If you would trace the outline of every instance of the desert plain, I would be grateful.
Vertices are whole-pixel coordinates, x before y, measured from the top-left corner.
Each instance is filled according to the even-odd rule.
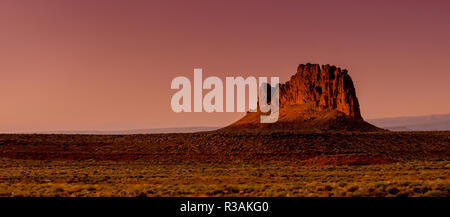
[[[342,197],[392,197],[407,196],[450,197],[450,132],[389,132],[344,132],[302,133],[288,132],[254,133],[244,132],[240,133],[214,132],[178,134],[118,135],[50,135],[28,134],[0,134],[0,196],[7,197],[50,196],[71,197],[123,196],[128,197],[209,196]]]

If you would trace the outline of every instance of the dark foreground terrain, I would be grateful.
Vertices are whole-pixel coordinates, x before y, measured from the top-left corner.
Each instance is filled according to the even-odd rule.
[[[413,132],[333,133],[307,133],[275,132],[273,133],[209,133],[99,136],[89,135],[0,135],[0,196],[450,196],[450,132]]]

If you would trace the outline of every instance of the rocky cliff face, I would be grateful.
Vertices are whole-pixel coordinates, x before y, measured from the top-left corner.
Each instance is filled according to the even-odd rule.
[[[279,117],[277,123],[267,124],[260,123],[261,112],[248,112],[242,119],[221,130],[256,131],[298,131],[302,132],[345,131],[379,131],[382,130],[364,121],[360,113],[359,104],[353,82],[347,70],[343,70],[335,66],[312,64],[300,64],[296,72],[287,83],[281,84],[279,90],[280,104]]]
[[[293,105],[298,105],[310,103],[321,109],[336,110],[356,119],[362,120],[360,112],[359,105],[352,79],[346,70],[342,70],[337,67],[328,65],[308,64],[310,63],[298,65],[297,72],[287,83],[280,85],[280,106]]]

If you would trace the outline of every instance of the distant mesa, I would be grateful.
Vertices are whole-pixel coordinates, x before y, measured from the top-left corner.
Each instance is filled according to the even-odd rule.
[[[376,127],[364,121],[360,113],[360,108],[353,82],[347,71],[335,66],[314,64],[306,63],[308,64],[300,64],[297,69],[297,73],[291,77],[289,81],[280,85],[280,113],[278,121],[272,124],[260,124],[260,112],[249,112],[241,119],[227,127],[220,130],[225,131],[244,130],[255,131],[264,131],[268,130],[279,131],[300,131],[305,132],[309,131],[313,132],[332,131],[381,131],[382,129]]]
[[[368,120],[368,122],[377,126],[381,128],[387,129],[393,131],[450,131],[450,114],[442,114],[440,115],[411,116],[401,117],[386,118],[374,119]]]

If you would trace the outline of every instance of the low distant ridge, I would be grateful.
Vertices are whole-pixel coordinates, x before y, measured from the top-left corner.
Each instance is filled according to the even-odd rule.
[[[368,122],[381,128],[387,129],[393,131],[450,131],[450,114],[444,114],[438,115],[434,114],[436,115],[415,116],[384,118],[374,119],[368,120]]]
[[[122,135],[145,134],[156,134],[179,133],[189,133],[204,132],[216,130],[221,127],[179,127],[177,128],[162,128],[144,129],[122,130],[109,130],[111,131],[105,130],[65,130],[43,131],[21,132],[15,134],[69,134],[78,135],[76,134],[83,135]]]

